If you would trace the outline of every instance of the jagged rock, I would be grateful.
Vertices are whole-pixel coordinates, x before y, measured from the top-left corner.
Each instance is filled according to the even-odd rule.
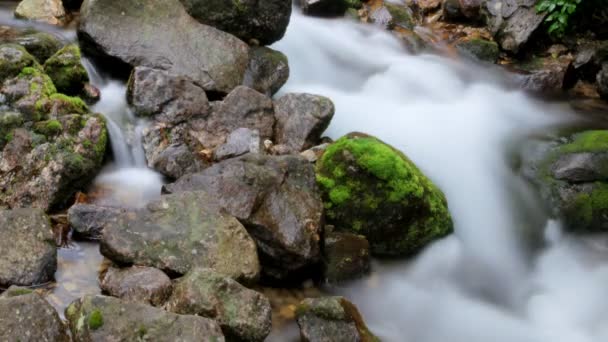
[[[101,242],[101,251],[103,255],[120,264],[134,264],[154,267],[170,273],[184,274],[195,266],[208,267],[240,281],[253,281],[258,277],[260,268],[255,244],[243,226],[233,217],[221,212],[214,202],[214,194],[207,194],[203,192],[184,192],[177,194],[162,196],[159,200],[151,202],[144,208],[126,211],[104,226]]]
[[[211,27],[200,24],[188,14],[178,0],[149,0],[143,3],[131,1],[113,0],[85,0],[82,5],[78,34],[84,51],[112,63],[115,69],[119,69],[118,61],[134,66],[146,66],[165,70],[174,74],[188,77],[206,90],[227,93],[242,83],[249,59],[247,45],[235,37]]]
[[[172,291],[172,286],[171,279],[163,272],[155,268],[134,266],[129,268],[121,269],[110,267],[103,276],[100,282],[100,287],[104,292],[129,302],[136,302],[158,306],[162,305],[169,297]]]
[[[240,2],[215,0],[216,1],[200,0],[180,0],[190,15],[202,23],[208,25],[213,26],[225,32],[235,35],[246,42],[255,41],[264,45],[268,45],[281,39],[285,32],[289,22],[292,5],[290,0],[259,0],[253,1],[249,0]]]
[[[335,108],[331,100],[326,97],[308,94],[287,94],[275,101],[275,115],[276,119],[275,132],[275,143],[281,145],[285,145],[290,153],[298,153],[319,143],[322,134],[329,125],[332,118],[335,112]]]
[[[86,296],[70,304],[65,313],[74,342],[113,341],[194,341],[205,340],[223,342],[224,338],[219,325],[212,320],[198,316],[178,315],[153,307],[144,304],[125,302],[115,298],[97,295],[99,296]]]
[[[278,278],[285,277],[319,261],[320,253],[319,240],[322,224],[322,205],[315,179],[313,166],[303,158],[294,156],[271,156],[250,154],[239,158],[231,159],[218,163],[199,173],[184,176],[174,183],[165,186],[165,191],[172,193],[196,190],[202,190],[218,201],[220,205],[242,222],[256,241],[259,249],[264,272]]]
[[[71,341],[67,333],[66,328],[60,318],[55,309],[38,294],[24,289],[9,289],[10,294],[0,296],[0,335],[3,341],[35,342],[42,341],[65,342]]]
[[[129,80],[127,96],[128,102],[133,108],[136,115],[146,117],[152,117],[156,120],[162,122],[176,124],[186,121],[193,117],[208,115],[209,105],[205,90],[186,77],[172,74],[166,71],[144,67],[136,67],[133,71]]]
[[[17,18],[43,22],[53,25],[61,25],[66,24],[67,16],[61,0],[22,0],[15,10],[15,17]]]
[[[313,342],[351,342],[355,341],[366,342],[377,342],[380,340],[372,334],[366,326],[357,308],[343,297],[322,297],[324,298],[306,299],[299,304],[296,310],[296,317],[297,323],[300,328],[300,333],[302,341]]]
[[[13,210],[0,210],[0,249],[2,253],[0,260],[0,286],[20,285],[25,286],[41,284],[52,280],[57,266],[57,254],[54,237],[49,218],[39,209],[15,209]]]
[[[539,13],[536,9],[536,0],[490,0],[485,3],[485,8],[488,26],[491,31],[495,36],[497,41],[504,50],[514,53],[517,53],[539,27],[547,15],[546,12]]]
[[[197,315],[213,319],[219,323],[228,339],[240,341],[263,341],[270,332],[271,328],[271,307],[268,299],[258,292],[248,289],[232,279],[224,276],[209,269],[193,269],[182,278],[177,280],[173,293],[166,306],[167,310],[180,314],[188,314]]]
[[[248,68],[244,80],[243,84],[269,96],[274,95],[287,81],[289,77],[289,67],[287,57],[281,52],[265,47],[252,47],[250,50],[250,59]]]
[[[108,222],[117,218],[120,213],[124,211],[124,210],[118,208],[106,207],[89,204],[74,204],[68,211],[68,221],[74,232],[75,237],[83,239],[97,240],[100,238],[104,225]]]

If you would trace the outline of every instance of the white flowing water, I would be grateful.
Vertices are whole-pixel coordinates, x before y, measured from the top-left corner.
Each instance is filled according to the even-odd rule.
[[[603,236],[587,240],[561,235],[558,222],[547,221],[532,191],[510,167],[507,152],[509,146],[530,134],[574,119],[562,105],[535,102],[520,91],[511,90],[500,81],[506,76],[494,71],[435,56],[412,56],[405,54],[400,42],[384,31],[344,21],[311,19],[294,13],[286,37],[273,47],[289,56],[291,76],[282,92],[312,92],[330,97],[336,105],[336,114],[326,134],[335,138],[351,131],[360,131],[375,135],[405,152],[446,194],[455,225],[455,234],[432,245],[413,260],[374,265],[374,275],[338,291],[358,305],[370,327],[383,341],[450,342],[579,342],[608,341],[608,303],[604,296],[608,277],[608,246]],[[525,243],[529,232],[545,230],[545,245],[539,251]],[[270,340],[284,341],[288,335],[276,334]]]

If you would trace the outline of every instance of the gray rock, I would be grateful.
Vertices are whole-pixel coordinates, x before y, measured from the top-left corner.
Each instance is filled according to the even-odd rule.
[[[100,238],[104,225],[110,221],[116,219],[124,210],[118,208],[106,207],[89,204],[74,204],[68,211],[68,221],[73,230],[76,237],[84,239],[97,240]]]
[[[27,31],[10,38],[6,37],[1,41],[4,43],[14,43],[22,46],[32,55],[36,58],[39,63],[43,63],[50,57],[62,48],[63,44],[59,38],[51,33],[43,32],[26,33]]]
[[[493,41],[477,38],[459,42],[455,45],[459,52],[463,53],[465,56],[472,57],[478,60],[491,63],[495,63],[499,56],[499,49],[497,43]]]
[[[324,298],[306,299],[299,304],[296,310],[296,317],[297,323],[300,328],[300,333],[302,341],[311,342],[352,342],[356,341],[367,342],[374,342],[379,341],[367,328],[357,308],[343,297],[322,297]]]
[[[298,153],[306,149],[318,144],[322,134],[329,125],[332,118],[335,112],[335,108],[331,100],[326,97],[308,94],[287,94],[278,99],[275,103],[275,115],[276,119],[275,132],[275,143],[281,145],[285,145],[291,153]]]
[[[86,51],[94,55],[107,58],[111,61],[120,61],[133,66],[145,66],[166,70],[174,74],[188,77],[206,90],[227,93],[242,82],[248,62],[248,46],[235,37],[211,27],[200,24],[188,14],[178,0],[149,0],[143,3],[117,0],[84,0],[81,9],[81,16],[78,33],[81,43]]]
[[[36,342],[44,341],[63,342],[71,341],[67,333],[66,328],[60,318],[55,309],[38,294],[25,291],[12,291],[11,296],[0,296],[0,335],[3,341]]]
[[[197,85],[187,77],[175,75],[163,70],[154,69],[147,67],[136,67],[133,71],[129,80],[127,96],[128,101],[137,116],[152,117],[157,121],[175,124],[185,121],[196,116],[207,115],[209,110],[209,103],[204,89]]]
[[[547,15],[547,12],[539,13],[535,9],[536,0],[491,0],[486,2],[487,20],[489,28],[495,36],[502,49],[506,50],[513,53],[517,53],[524,44],[528,41],[531,36],[539,27]]]
[[[27,52],[25,48],[16,44],[2,44],[0,47],[0,83],[7,79],[19,75],[23,68],[30,66],[34,66],[36,62],[35,58]]]
[[[262,150],[262,142],[258,131],[245,128],[239,128],[232,132],[227,138],[226,142],[215,150],[214,157],[216,161],[237,157],[249,153],[260,153]]]
[[[268,45],[282,38],[288,25],[291,13],[292,2],[288,0],[248,0],[236,2],[232,1],[212,0],[180,0],[191,15],[202,23],[208,25],[213,26],[223,31],[234,35],[247,42],[256,41],[264,45]]]
[[[289,77],[289,67],[287,57],[281,52],[265,47],[252,47],[250,50],[250,59],[248,68],[244,80],[243,84],[269,96],[274,95],[287,81]]]
[[[602,69],[601,70],[597,75],[597,79],[598,91],[603,99],[608,100],[608,62],[602,65]]]
[[[53,25],[61,25],[66,24],[67,16],[61,0],[22,0],[17,7],[14,14],[16,18],[25,19],[35,21],[44,22]]]
[[[323,208],[318,188],[316,184],[313,166],[303,158],[294,156],[271,156],[250,154],[239,158],[222,161],[199,173],[184,176],[174,183],[165,186],[165,191],[172,193],[203,190],[219,202],[220,206],[243,223],[256,241],[260,250],[265,273],[278,278],[285,277],[319,261],[320,253],[319,242],[322,225],[322,216]]]
[[[398,26],[399,27],[407,29],[413,29],[414,25],[413,14],[410,8],[406,4],[383,2],[385,3],[381,6],[370,8],[369,20],[374,24],[385,29],[392,29]]]
[[[270,332],[271,328],[271,309],[269,301],[265,296],[255,291],[248,289],[232,279],[224,276],[209,269],[194,269],[176,282],[174,291],[166,306],[167,310],[180,314],[188,314],[197,315],[213,319],[218,322],[229,340],[246,341],[263,341]]]
[[[582,153],[566,154],[559,157],[552,165],[552,174],[555,179],[576,183],[583,182],[603,181],[608,180],[608,152],[598,153]]]
[[[338,284],[345,281],[359,278],[368,273],[370,269],[370,264],[371,260],[369,243],[364,236],[349,233],[335,232],[326,232],[325,236],[323,253],[324,257],[325,281],[331,284]]]
[[[2,253],[0,260],[0,286],[20,285],[25,286],[41,284],[52,280],[57,266],[57,254],[54,237],[49,218],[39,209],[16,209],[14,210],[0,210],[0,249]]]
[[[241,224],[233,217],[221,212],[214,203],[214,194],[207,194],[203,192],[186,192],[178,194],[163,196],[159,200],[149,203],[145,208],[128,211],[104,227],[101,242],[101,253],[112,260],[122,264],[134,264],[154,267],[170,273],[184,274],[195,266],[208,267],[240,281],[252,281],[258,278],[260,268],[255,243]]]
[[[129,268],[121,269],[110,267],[103,276],[100,282],[100,287],[104,292],[129,302],[136,302],[158,306],[162,305],[169,297],[172,291],[172,286],[171,279],[163,272],[155,268],[134,266]]]
[[[66,317],[75,342],[128,341],[198,341],[202,340],[224,342],[224,337],[218,324],[212,320],[198,316],[178,315],[143,304],[124,302],[114,297],[99,296],[86,296],[72,303],[66,310]]]

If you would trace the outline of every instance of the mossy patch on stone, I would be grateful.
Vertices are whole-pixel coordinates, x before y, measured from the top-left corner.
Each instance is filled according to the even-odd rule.
[[[96,330],[102,327],[104,323],[103,316],[100,310],[99,309],[95,309],[89,314],[87,322],[90,329],[95,330]]]
[[[587,131],[574,135],[572,142],[561,146],[558,150],[562,153],[571,153],[594,152],[599,152],[603,151],[608,152],[608,130],[593,130],[591,131]]]
[[[499,55],[499,48],[496,42],[480,38],[474,38],[469,40],[463,41],[456,44],[456,48],[462,53],[469,56],[485,62],[494,63],[498,59]]]
[[[79,47],[75,44],[70,44],[61,49],[47,60],[44,64],[44,70],[53,81],[59,92],[71,95],[77,95],[81,93],[85,85],[89,80],[88,74],[81,62],[81,56]]]

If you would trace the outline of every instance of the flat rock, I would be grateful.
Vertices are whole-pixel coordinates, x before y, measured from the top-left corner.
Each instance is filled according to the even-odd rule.
[[[138,302],[158,306],[163,304],[171,294],[172,288],[171,279],[163,272],[155,268],[147,267],[135,266],[128,268],[122,269],[111,267],[104,274],[100,282],[100,288],[105,292],[112,296],[117,297],[130,302]]]

